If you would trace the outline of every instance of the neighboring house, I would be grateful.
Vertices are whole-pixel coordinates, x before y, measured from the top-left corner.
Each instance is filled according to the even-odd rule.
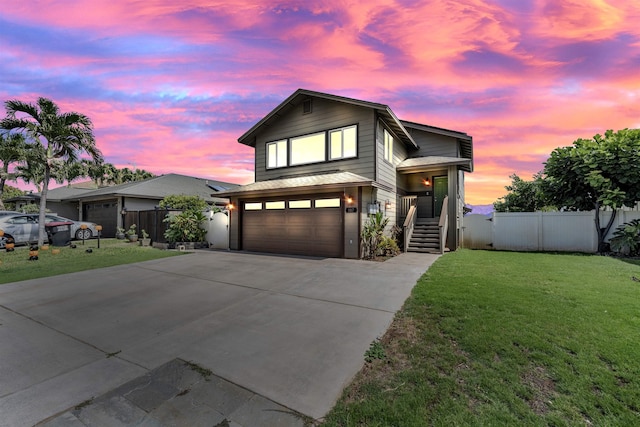
[[[255,148],[255,182],[219,194],[231,198],[230,249],[316,256],[360,258],[360,232],[370,213],[381,211],[390,219],[389,228],[396,224],[402,226],[409,212],[417,211],[417,223],[433,221],[440,216],[444,198],[448,195],[448,228],[447,247],[454,250],[459,246],[464,193],[464,173],[473,171],[473,152],[472,137],[464,133],[401,120],[386,105],[299,89],[239,138],[239,143]],[[422,239],[414,238],[411,249],[424,251],[435,249],[419,243]]]
[[[200,196],[207,202],[221,206],[228,204],[228,198],[212,196],[212,191],[217,192],[234,188],[237,184],[176,174],[166,174],[144,180],[95,189],[74,189],[67,186],[49,190],[48,195],[47,206],[51,211],[73,219],[93,222],[103,226],[103,237],[114,237],[117,227],[124,227],[127,212],[153,210],[158,208],[158,204],[165,196],[179,194]]]
[[[99,188],[93,182],[83,182],[70,185],[49,190],[47,196],[47,209],[52,212],[64,217],[75,220],[79,220],[79,215],[78,202],[73,200],[80,195]],[[22,211],[27,205],[32,204],[40,205],[40,193],[29,192],[29,193],[6,200],[9,202],[16,202],[16,211]]]

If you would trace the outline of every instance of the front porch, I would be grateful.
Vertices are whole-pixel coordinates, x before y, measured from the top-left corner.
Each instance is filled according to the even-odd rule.
[[[444,253],[445,249],[455,250],[459,247],[460,235],[464,201],[464,194],[463,170],[468,166],[469,160],[460,158],[436,157],[428,157],[404,160],[397,168],[399,188],[405,190],[399,201],[399,207],[398,224],[403,226],[404,234],[404,251],[429,252]]]

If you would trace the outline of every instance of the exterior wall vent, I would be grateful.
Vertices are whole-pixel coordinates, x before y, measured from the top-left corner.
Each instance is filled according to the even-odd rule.
[[[312,100],[310,99],[305,99],[302,103],[303,114],[310,114],[312,111]]]

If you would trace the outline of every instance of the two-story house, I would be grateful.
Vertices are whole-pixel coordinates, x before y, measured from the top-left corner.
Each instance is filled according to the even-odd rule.
[[[459,246],[464,200],[464,173],[473,171],[473,148],[471,136],[464,133],[401,120],[386,105],[306,90],[300,88],[241,136],[238,141],[255,149],[255,182],[217,195],[230,198],[230,249],[237,250],[330,257],[360,258],[360,231],[371,213],[382,212],[390,219],[389,225],[407,226],[407,250],[425,251],[441,249],[438,244],[433,244],[426,230],[433,227],[437,238],[438,228],[447,232],[444,244],[453,251]]]

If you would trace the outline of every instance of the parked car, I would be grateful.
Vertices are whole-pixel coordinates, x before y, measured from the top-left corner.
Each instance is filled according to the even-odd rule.
[[[70,226],[71,230],[70,229],[71,238],[74,239],[82,240],[84,234],[84,239],[89,239],[93,237],[97,237],[98,233],[95,223],[82,221],[77,221],[55,215],[51,214],[46,214],[46,223],[53,222],[73,222],[73,225]],[[86,225],[86,229],[82,229],[82,225]]]
[[[12,242],[16,244],[29,244],[38,240],[38,224],[37,219],[34,215],[17,213],[7,214],[2,213],[0,216],[0,229],[4,231],[4,235],[0,237],[0,249],[5,248],[5,243]]]
[[[12,241],[16,244],[29,244],[38,242],[38,215],[7,211],[0,211],[0,229],[4,231],[4,236],[0,237],[0,249],[3,249],[6,243]],[[81,240],[82,238],[89,239],[98,235],[95,223],[81,221],[77,221],[51,214],[46,214],[46,223],[55,222],[71,222],[70,229],[71,238]],[[83,224],[87,226],[86,230],[81,228]]]

